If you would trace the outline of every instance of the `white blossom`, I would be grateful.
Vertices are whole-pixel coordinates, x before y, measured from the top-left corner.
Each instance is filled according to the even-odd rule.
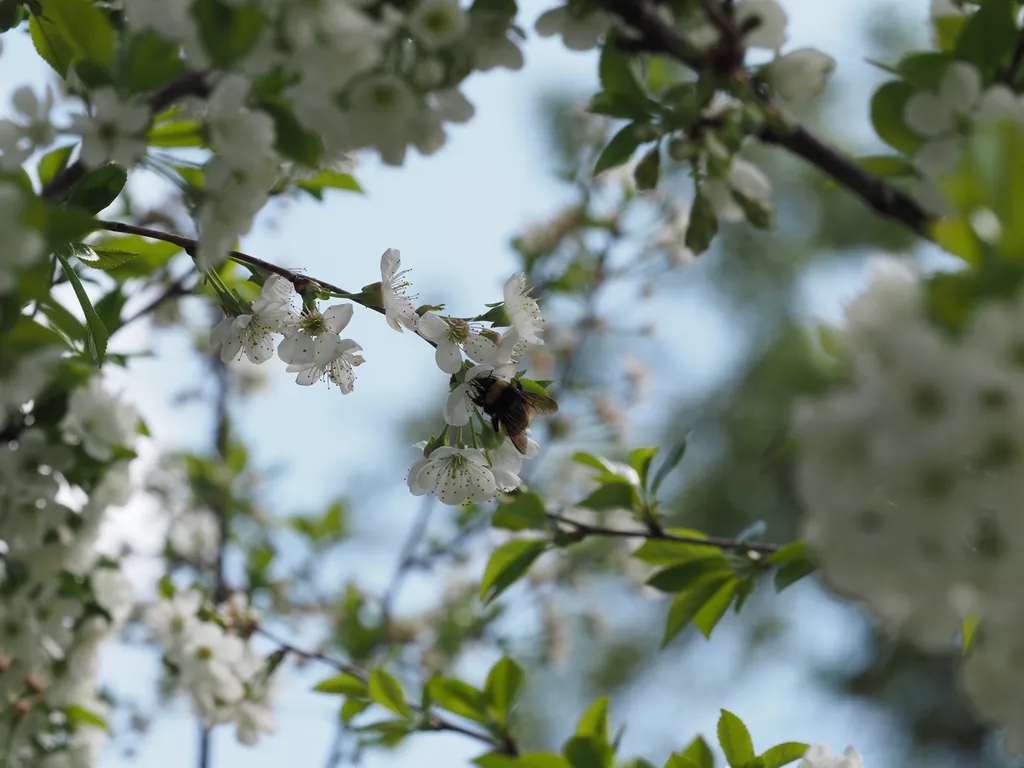
[[[426,45],[433,48],[441,48],[449,46],[464,36],[469,26],[468,14],[461,7],[458,0],[418,0],[409,13],[407,21],[414,35]]]
[[[272,274],[266,280],[259,295],[252,305],[252,311],[259,319],[262,324],[274,332],[288,335],[298,326],[300,319],[295,310],[294,305],[297,295],[290,281],[280,275]]]
[[[131,102],[122,102],[113,88],[105,87],[91,91],[92,115],[72,114],[72,124],[69,131],[82,137],[80,154],[82,161],[92,168],[112,161],[128,168],[144,156],[148,145],[145,130],[150,120],[149,110],[145,105]]]
[[[512,327],[523,341],[529,344],[543,345],[544,341],[540,338],[539,333],[543,331],[544,323],[537,301],[529,295],[529,288],[525,274],[521,273],[516,273],[507,280],[503,289],[503,299],[505,311],[509,318]]]
[[[512,70],[520,70],[524,64],[524,56],[518,44],[509,37],[510,17],[504,14],[473,10],[470,14],[470,31],[466,38],[472,49],[473,65],[476,70],[485,71],[500,67]]]
[[[15,286],[16,271],[35,265],[45,254],[45,242],[40,232],[24,224],[23,217],[25,206],[21,193],[15,186],[3,183],[0,187],[0,230],[4,233],[0,245],[0,295],[10,292]]]
[[[786,28],[788,21],[788,17],[778,0],[741,0],[736,9],[736,20],[741,26],[755,19],[759,21],[755,29],[744,38],[747,46],[777,51],[781,49],[787,38]]]
[[[129,404],[123,402],[106,391],[99,376],[94,376],[87,386],[74,389],[68,400],[68,410],[60,425],[65,438],[80,443],[87,453],[96,460],[107,461],[112,457],[112,449],[116,446],[131,448],[134,443],[138,419],[137,411]]]
[[[443,446],[434,450],[429,457],[416,462],[410,471],[408,482],[411,491],[415,496],[433,492],[442,503],[449,505],[459,505],[463,503],[482,503],[494,497],[496,490],[495,478],[488,467],[486,458],[480,450]]]
[[[823,91],[829,78],[836,66],[836,60],[827,54],[812,48],[801,48],[778,57],[768,66],[768,77],[776,93],[789,101],[795,102],[813,98]]]
[[[415,331],[417,323],[417,316],[410,297],[407,293],[410,284],[406,278],[407,271],[400,269],[400,250],[389,247],[382,256],[380,266],[382,279],[381,283],[382,303],[388,324],[396,331],[402,332],[404,327]]]
[[[42,100],[31,87],[24,86],[14,92],[11,101],[19,119],[0,119],[0,167],[9,172],[16,172],[34,151],[49,145],[54,141],[56,131],[50,119],[50,114],[53,104],[53,93],[48,87]]]
[[[704,182],[701,189],[710,203],[718,219],[727,222],[739,222],[746,220],[746,214],[736,197],[738,195],[759,206],[766,208],[770,207],[772,189],[770,181],[754,164],[735,156],[730,165],[728,179],[711,178]]]
[[[308,386],[325,378],[339,386],[344,395],[353,391],[355,377],[353,368],[363,363],[360,346],[350,339],[341,339],[339,334],[348,325],[353,313],[352,304],[338,304],[329,308],[323,313],[315,312],[304,315],[297,330],[278,346],[278,355],[287,365],[287,372],[297,373],[296,382],[303,386]]]
[[[165,655],[173,662],[179,662],[185,647],[185,642],[199,623],[198,613],[202,605],[202,595],[196,590],[190,589],[177,592],[171,599],[162,599],[149,609],[147,616],[147,623],[152,630],[155,638],[164,651]]]
[[[461,321],[444,319],[432,312],[426,312],[416,320],[416,330],[419,335],[435,344],[435,362],[444,373],[454,374],[461,369],[463,360],[460,345],[469,338],[469,328]]]
[[[796,768],[863,768],[863,760],[860,754],[852,747],[847,747],[842,755],[832,755],[830,748],[826,744],[818,743],[810,746]]]
[[[596,48],[601,40],[615,21],[611,15],[600,10],[589,10],[583,14],[571,9],[569,5],[563,5],[544,12],[535,23],[536,30],[542,37],[561,36],[563,43],[569,50],[584,51]]]
[[[526,455],[521,454],[511,441],[506,438],[496,450],[490,452],[490,464],[497,488],[505,492],[510,492],[522,486],[521,473],[524,459],[537,457],[540,449],[536,442],[528,438]]]
[[[349,92],[348,127],[353,144],[357,147],[376,148],[385,164],[395,166],[402,165],[408,145],[414,138],[416,130],[415,120],[420,110],[417,98],[407,83],[396,75],[379,74],[370,76],[356,83]]]
[[[127,619],[132,607],[132,590],[130,582],[120,569],[103,567],[95,569],[90,576],[90,582],[96,602],[111,616],[114,626],[121,626]]]
[[[174,552],[187,560],[200,564],[209,564],[214,562],[218,554],[220,543],[220,528],[217,516],[209,509],[190,509],[179,515],[171,523],[168,540]]]
[[[492,368],[492,376],[503,379],[511,379],[515,375],[520,357],[528,344],[514,328],[510,328],[505,334],[491,332],[487,335],[480,333],[470,333],[463,346],[468,357],[475,362]]]
[[[462,382],[455,387],[446,398],[443,410],[444,419],[447,424],[458,427],[467,425],[476,406],[473,401],[476,391],[475,379],[493,374],[493,368],[489,365],[478,365],[471,368],[466,372]]]
[[[216,325],[211,332],[211,343],[214,349],[220,348],[220,361],[227,363],[238,360],[243,352],[252,364],[262,364],[274,356],[274,342],[271,335],[272,331],[268,325],[264,324],[258,315],[250,314],[243,314],[236,317],[227,317]]]

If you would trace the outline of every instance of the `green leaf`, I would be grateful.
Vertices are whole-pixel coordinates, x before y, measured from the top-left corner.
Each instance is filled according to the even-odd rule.
[[[672,565],[696,559],[721,555],[721,551],[717,546],[693,544],[669,540],[649,539],[634,551],[633,557],[651,565]],[[698,531],[686,529],[667,529],[668,533],[679,536],[696,539],[705,539],[706,535]]]
[[[637,471],[640,479],[640,484],[642,488],[647,488],[649,470],[654,457],[658,451],[658,447],[645,447],[635,449],[630,452],[628,459],[629,464]]]
[[[364,192],[362,188],[353,176],[335,171],[326,170],[319,172],[310,178],[297,181],[296,186],[305,191],[318,200],[322,200],[324,189],[336,189],[360,193]]]
[[[115,330],[121,327],[121,312],[126,302],[126,298],[121,286],[117,286],[102,297],[94,305],[97,314],[108,331]]]
[[[282,155],[297,161],[310,168],[316,168],[323,154],[323,143],[317,134],[304,128],[286,101],[274,99],[265,99],[260,102],[259,107],[273,118],[275,126],[275,149]]]
[[[81,241],[84,237],[98,228],[94,215],[82,209],[74,207],[51,209],[47,212],[45,227],[45,234],[48,242],[53,249],[66,249],[74,243]]]
[[[694,196],[690,211],[685,237],[685,245],[697,256],[707,251],[718,231],[719,222],[708,199],[698,187]],[[685,441],[682,445],[685,452]]]
[[[485,685],[485,692],[490,704],[500,715],[501,723],[507,723],[508,717],[517,699],[524,677],[524,673],[521,667],[508,657],[503,657],[493,666],[488,675]]]
[[[953,57],[947,53],[936,52],[911,53],[902,57],[896,68],[897,74],[916,89],[921,90],[938,91],[942,77],[950,64],[954,61]]]
[[[612,464],[604,458],[591,454],[583,452],[578,452],[573,455],[573,462],[580,463],[589,466],[602,472],[613,472],[614,468]]]
[[[203,121],[188,119],[171,119],[154,123],[148,134],[147,140],[151,146],[164,148],[175,147],[202,147],[205,141]]]
[[[614,509],[633,509],[636,491],[633,485],[624,480],[618,480],[605,483],[594,491],[576,506],[598,511]]]
[[[667,477],[672,471],[681,462],[685,455],[687,446],[687,438],[685,437],[674,446],[667,453],[661,465],[656,472],[651,487],[651,495],[656,496],[661,485]],[[694,226],[692,218],[690,222],[690,227]]]
[[[780,566],[774,577],[775,589],[780,592],[787,587],[813,572],[816,568],[804,541],[796,541],[788,544],[766,558],[763,564],[771,566]]]
[[[51,21],[60,31],[64,39],[70,47],[75,58],[87,60],[108,68],[113,62],[115,50],[113,28],[107,15],[88,0],[40,0],[43,8],[43,17]]]
[[[168,600],[174,597],[176,593],[176,589],[173,582],[168,575],[163,575],[158,582],[158,594],[164,599]]]
[[[40,302],[39,309],[53,327],[72,340],[84,343],[88,336],[88,330],[78,319],[61,304],[48,296],[44,301]]]
[[[527,753],[519,757],[517,764],[518,768],[570,768],[570,763],[563,757],[557,754],[542,752],[535,752],[531,753]]]
[[[688,746],[686,750],[681,754],[685,757],[696,763],[699,768],[715,768],[715,761],[714,756],[708,744],[701,736],[697,736]]]
[[[192,6],[192,17],[198,26],[201,39],[216,68],[227,69],[255,46],[266,20],[260,9],[253,5],[234,7],[221,0],[196,0]]]
[[[916,175],[914,167],[910,162],[900,155],[870,155],[857,158],[857,162],[866,170],[877,177],[884,178],[912,176]]]
[[[373,701],[406,718],[412,718],[413,712],[406,700],[401,687],[397,680],[382,669],[372,669],[369,674],[368,694]]]
[[[547,541],[539,539],[517,539],[506,543],[494,551],[489,560],[481,583],[480,594],[481,600],[486,603],[493,601],[510,586],[525,575],[533,563],[547,548]]]
[[[660,570],[654,574],[647,580],[647,584],[663,592],[676,593],[688,589],[708,574],[720,572],[732,572],[732,568],[727,558],[719,552],[713,555],[692,560]]]
[[[734,578],[722,585],[702,607],[693,618],[693,622],[708,640],[714,628],[727,611],[740,584],[745,583],[741,580]]]
[[[951,254],[957,256],[967,263],[975,267],[980,266],[983,249],[983,244],[966,216],[942,220],[932,223],[932,235],[935,243]]]
[[[107,248],[89,246],[87,253],[77,253],[80,262],[92,268],[107,271],[112,270],[139,256],[139,254]]]
[[[365,698],[369,695],[368,683],[352,674],[344,673],[339,675],[326,679],[317,684],[313,690],[317,692]]]
[[[1014,0],[985,0],[967,22],[961,34],[956,47],[956,57],[974,64],[981,72],[986,81],[997,69],[1013,48],[1018,33]]]
[[[636,166],[634,170],[634,179],[637,189],[641,191],[648,191],[656,188],[660,177],[660,165],[661,159],[660,144],[657,144],[648,151]]]
[[[0,0],[0,32],[5,32],[17,26],[24,16],[24,8],[20,0]]]
[[[357,716],[370,707],[373,702],[354,698],[348,698],[342,705],[339,714],[340,719],[343,723],[348,724]]]
[[[728,711],[723,709],[717,727],[719,743],[725,755],[729,765],[738,768],[753,760],[755,756],[753,745],[749,732],[739,717]]]
[[[127,173],[125,169],[114,163],[109,163],[94,170],[88,172],[71,190],[68,200],[69,205],[76,206],[94,214],[98,213],[112,203],[118,196],[126,184],[127,178]]]
[[[471,762],[480,768],[521,768],[522,764],[519,758],[496,752],[491,752],[473,759]]]
[[[74,56],[74,51],[71,45],[64,37],[60,30],[53,22],[46,18],[34,15],[29,18],[29,28],[30,36],[37,53],[63,78],[67,77],[67,73]]]
[[[38,174],[41,185],[44,187],[49,184],[56,175],[66,167],[69,159],[74,149],[74,145],[69,145],[64,147],[60,147],[49,152],[39,161]]]
[[[650,102],[637,74],[636,57],[625,52],[618,45],[620,35],[608,34],[605,39],[600,56],[598,70],[600,83],[603,91],[636,105],[636,107],[646,109]]]
[[[539,495],[533,492],[521,492],[513,496],[511,501],[500,505],[494,515],[492,522],[493,527],[511,530],[542,529],[547,525],[547,518],[543,501]]]
[[[968,16],[946,16],[934,17],[932,21],[934,28],[936,41],[940,50],[948,53],[954,51],[964,28],[968,20]]]
[[[578,722],[575,732],[576,736],[589,736],[594,737],[604,742],[608,741],[609,732],[608,723],[608,701],[606,696],[602,696],[592,703],[584,713]]]
[[[124,261],[118,266],[110,269],[112,275],[119,279],[123,279],[148,276],[163,266],[176,254],[182,250],[180,246],[162,241],[150,240],[137,235],[109,236],[99,238],[89,245],[91,250],[96,253],[123,254],[136,254],[136,259],[129,261]]]
[[[463,717],[485,724],[490,721],[487,711],[488,697],[482,691],[460,680],[453,678],[435,677],[428,682],[429,695],[434,705]]]
[[[79,278],[62,253],[56,252],[57,257],[79,301],[85,315],[89,331],[87,346],[94,361],[98,367],[102,365],[105,355],[108,338],[107,330],[92,304]]]
[[[617,132],[602,151],[595,164],[593,175],[596,176],[605,171],[622,165],[629,161],[636,149],[641,145],[636,123],[630,123]]]
[[[964,617],[962,624],[962,641],[961,645],[962,655],[967,653],[974,639],[981,617],[977,614],[969,614]]]
[[[901,81],[891,81],[884,84],[876,91],[871,100],[870,107],[871,122],[880,138],[895,149],[908,154],[915,152],[924,142],[917,136],[904,124],[903,113],[906,103],[915,92],[913,86]]]
[[[181,57],[178,46],[166,40],[154,32],[146,31],[132,36],[128,44],[122,67],[124,84],[132,93],[143,93],[155,91],[185,73],[187,68]]]
[[[568,761],[572,768],[610,768],[613,756],[610,746],[605,742],[593,737],[573,736],[563,746],[563,753]]]
[[[796,742],[787,742],[772,747],[763,753],[761,760],[764,768],[780,768],[801,758],[807,751],[810,745]]]
[[[673,601],[669,609],[662,645],[663,648],[690,623],[707,602],[713,598],[723,584],[733,577],[728,573],[713,573],[687,590],[679,593]]]
[[[72,705],[64,709],[64,713],[72,727],[73,731],[82,726],[88,726],[101,729],[110,734],[110,729],[105,719],[96,713],[77,705]]]
[[[669,758],[665,765],[665,768],[701,768],[701,766],[685,755],[673,754]]]

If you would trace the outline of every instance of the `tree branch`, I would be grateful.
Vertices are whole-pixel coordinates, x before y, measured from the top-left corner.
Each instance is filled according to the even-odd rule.
[[[761,130],[759,138],[766,143],[778,145],[815,166],[857,196],[878,213],[899,223],[919,236],[929,237],[929,216],[920,205],[907,194],[866,171],[836,149],[827,145],[798,123],[788,127],[769,126]],[[641,37],[633,47],[669,56],[698,72],[710,65],[707,57],[689,45],[680,33],[663,19],[652,0],[604,0],[605,6],[638,32]],[[724,23],[725,15],[716,8],[710,19],[717,24]],[[782,119],[781,110],[765,101],[765,108]],[[721,57],[723,61],[735,61],[736,57],[727,54]],[[733,39],[738,39],[733,29]]]
[[[687,544],[714,547],[724,550],[740,552],[753,552],[763,555],[772,554],[780,549],[779,545],[769,543],[716,537],[703,538],[674,534],[664,530],[648,528],[635,530],[615,529],[583,523],[555,513],[548,513],[547,518],[553,522],[572,527],[575,532],[583,536],[596,536],[670,541]]]
[[[305,276],[237,250],[230,250],[229,257],[239,263],[276,274],[290,281],[299,293],[310,284],[314,284],[342,298],[352,299],[356,295],[326,281]],[[96,220],[97,225],[104,230],[125,234],[132,234],[177,245],[194,258],[198,244],[195,239],[150,228],[114,221]],[[384,315],[383,307],[362,304],[368,308]]]

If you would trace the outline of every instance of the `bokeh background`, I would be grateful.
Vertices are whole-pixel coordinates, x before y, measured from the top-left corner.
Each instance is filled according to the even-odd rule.
[[[878,633],[859,607],[832,598],[811,578],[777,597],[767,588],[718,628],[711,643],[690,632],[658,653],[666,603],[617,586],[613,575],[590,574],[564,606],[557,634],[523,589],[512,589],[500,628],[532,678],[519,733],[528,748],[555,748],[593,697],[610,693],[613,725],[627,724],[620,754],[646,757],[658,764],[700,732],[712,739],[720,706],[737,712],[748,725],[759,749],[786,740],[823,741],[840,750],[852,742],[872,768],[1004,765],[993,736],[974,719],[955,691],[953,659],[926,658]],[[754,154],[776,185],[780,227],[769,236],[728,229],[712,250],[693,265],[659,278],[652,297],[638,302],[639,284],[627,282],[602,298],[601,312],[617,326],[651,326],[650,336],[607,333],[580,360],[595,382],[635,357],[647,367],[645,396],[625,414],[627,446],[672,444],[692,427],[692,448],[673,491],[672,515],[687,525],[727,536],[758,523],[764,540],[785,541],[799,535],[799,509],[786,491],[785,470],[764,451],[785,418],[782,394],[798,376],[786,346],[800,343],[791,321],[840,318],[842,303],[862,288],[868,258],[887,251],[941,267],[937,253],[905,251],[909,242],[819,175],[774,150]],[[387,247],[400,248],[422,302],[445,303],[454,314],[476,315],[482,302],[500,300],[502,282],[520,265],[508,243],[533,222],[549,218],[574,197],[573,187],[556,179],[565,105],[586,100],[596,87],[596,53],[576,54],[531,34],[524,47],[525,70],[477,75],[465,90],[478,112],[469,125],[453,127],[445,149],[426,159],[413,154],[401,170],[362,160],[355,173],[367,192],[271,205],[242,245],[244,251],[353,289],[379,279],[378,256]],[[411,443],[430,434],[447,387],[428,347],[410,334],[395,334],[374,313],[358,311],[347,332],[366,350],[353,396],[322,387],[299,388],[275,361],[260,369],[254,392],[234,405],[235,426],[261,476],[261,505],[281,517],[313,511],[339,496],[346,499],[346,538],[316,576],[325,589],[340,589],[348,581],[380,594],[391,582],[405,533],[424,511],[405,487],[405,474],[416,455]],[[867,97],[884,75],[867,62],[928,44],[928,0],[783,0],[790,17],[788,49],[811,45],[834,55],[839,67],[826,97],[803,114],[820,132],[858,155],[879,150],[867,121]],[[208,451],[213,427],[208,399],[181,396],[210,390],[211,375],[186,332],[140,325],[114,339],[121,351],[153,350],[113,380],[142,411],[153,437],[147,455],[176,450]],[[112,690],[157,716],[143,734],[122,738],[105,756],[103,768],[195,766],[198,728],[184,703],[158,697],[159,657],[143,643],[127,641],[106,650],[102,675]],[[239,746],[230,733],[213,733],[211,766],[327,765],[336,740],[337,700],[309,690],[331,670],[311,666],[286,678],[276,695],[277,732],[252,750]],[[159,504],[142,501],[112,515],[104,546],[133,545],[132,572],[141,599],[152,593],[165,524]],[[367,753],[366,766],[465,765],[482,749],[462,737],[423,733],[391,751]],[[0,57],[0,105],[18,85],[50,82],[26,35],[10,34]],[[409,574],[393,606],[397,616],[425,611],[451,585],[443,569]],[[457,667],[472,682],[482,678],[494,654],[469,652]],[[314,621],[281,630],[301,645],[318,643],[325,628]],[[158,202],[167,190],[145,177],[131,189],[138,200]],[[439,509],[431,517],[430,535],[450,535],[453,512]],[[530,24],[547,6],[538,0],[523,0],[520,17]],[[552,323],[571,322],[572,308],[554,307]],[[194,318],[205,318],[201,300],[189,300],[185,311]]]

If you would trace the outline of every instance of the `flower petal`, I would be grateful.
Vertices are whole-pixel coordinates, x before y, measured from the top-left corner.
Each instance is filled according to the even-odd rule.
[[[330,332],[337,334],[345,328],[352,318],[354,310],[352,304],[336,304],[327,309],[323,314],[325,324]]]
[[[382,254],[380,267],[383,283],[390,283],[397,272],[400,265],[400,253],[399,249],[389,248]]]
[[[439,368],[444,372],[449,374],[453,374],[460,370],[462,366],[462,357],[459,348],[456,344],[445,340],[438,343],[435,353],[435,360]]]
[[[418,334],[430,341],[436,344],[447,338],[448,330],[448,324],[440,317],[434,313],[430,312],[426,312],[416,320],[415,329]]]
[[[473,407],[469,394],[469,384],[460,384],[446,398],[443,409],[443,415],[446,423],[453,426],[464,426],[469,422]]]

